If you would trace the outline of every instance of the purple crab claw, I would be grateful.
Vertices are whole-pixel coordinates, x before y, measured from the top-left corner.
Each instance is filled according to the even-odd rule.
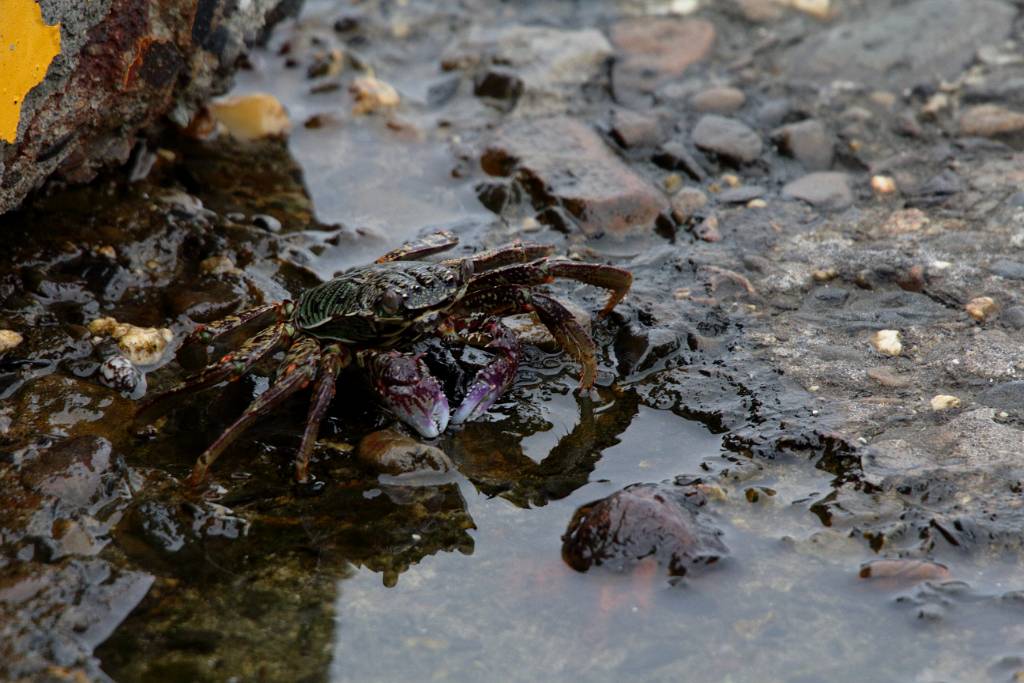
[[[387,353],[367,351],[361,354],[359,359],[380,399],[387,408],[404,423],[412,427],[425,438],[436,438],[448,427],[450,410],[448,401],[439,382],[431,375],[419,356],[404,355],[394,351]]]
[[[452,424],[460,424],[473,420],[482,415],[498,400],[514,381],[519,366],[520,345],[512,332],[498,321],[492,318],[482,326],[481,334],[490,340],[485,347],[495,352],[496,356],[484,367],[478,371],[468,389],[465,397],[451,419]]]

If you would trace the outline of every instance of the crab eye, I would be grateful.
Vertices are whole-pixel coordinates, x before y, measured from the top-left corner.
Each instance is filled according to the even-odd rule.
[[[463,260],[460,266],[460,272],[462,281],[465,282],[469,280],[473,276],[474,272],[474,265],[472,261],[468,259]]]
[[[398,312],[402,303],[402,299],[399,293],[395,290],[388,290],[383,293],[380,299],[380,304],[383,311],[388,314],[393,314]]]

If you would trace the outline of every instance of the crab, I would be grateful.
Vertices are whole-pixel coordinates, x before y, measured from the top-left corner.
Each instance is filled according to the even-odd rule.
[[[536,287],[563,277],[606,289],[610,294],[599,316],[607,315],[626,295],[633,279],[629,272],[620,268],[553,257],[553,246],[520,242],[461,258],[430,262],[421,259],[457,246],[458,240],[452,233],[440,232],[399,247],[366,266],[352,268],[290,300],[262,305],[195,329],[183,342],[182,349],[225,341],[249,329],[258,332],[184,382],[150,400],[137,412],[136,421],[145,421],[171,401],[221,383],[239,379],[263,359],[283,349],[285,353],[271,383],[199,457],[187,481],[192,487],[201,484],[215,460],[249,427],[297,392],[311,387],[311,403],[295,461],[295,479],[302,484],[309,481],[309,462],[322,420],[334,396],[339,372],[353,364],[361,368],[384,407],[426,439],[437,437],[449,427],[481,417],[514,382],[521,355],[520,343],[499,316],[533,311],[561,347],[581,365],[580,389],[590,389],[596,378],[596,347],[590,335],[565,306]],[[412,344],[431,335],[487,350],[492,356],[469,383],[462,402],[452,411],[439,381],[431,375],[421,356],[408,351]]]

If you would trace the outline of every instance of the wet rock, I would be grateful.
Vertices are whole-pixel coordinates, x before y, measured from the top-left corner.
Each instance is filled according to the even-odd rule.
[[[716,214],[713,213],[708,215],[699,223],[693,227],[693,235],[704,242],[717,242],[721,241],[722,237],[720,230],[720,222]]]
[[[481,163],[486,173],[496,176],[515,176],[530,194],[537,208],[559,205],[570,213],[585,233],[592,236],[606,233],[621,235],[650,230],[658,217],[668,209],[668,203],[660,192],[621,162],[594,131],[580,121],[564,117],[511,122],[498,130],[483,153]]]
[[[615,354],[618,361],[619,372],[625,376],[635,372],[642,372],[651,368],[660,360],[677,350],[680,346],[679,337],[673,330],[657,327],[651,329],[634,322],[621,328],[615,339]]]
[[[917,232],[921,230],[931,222],[928,216],[921,210],[916,208],[893,211],[880,226],[880,232],[886,235],[903,235]]]
[[[253,93],[220,99],[210,103],[209,110],[218,123],[234,138],[243,141],[250,141],[264,138],[284,136],[290,129],[290,120],[282,104],[272,95],[265,93]]]
[[[684,187],[672,197],[671,201],[672,213],[676,220],[681,223],[685,223],[698,214],[708,203],[707,195],[703,191],[698,188]]]
[[[556,351],[561,348],[552,334],[534,313],[504,317],[502,321],[513,333],[522,344],[529,344],[548,351]],[[591,316],[589,312],[570,301],[562,300],[562,304],[573,316],[583,329],[589,333],[591,328]]]
[[[995,137],[1024,131],[1024,113],[1018,112],[999,105],[987,104],[968,108],[960,115],[960,132],[964,135],[983,137]]]
[[[535,114],[546,112],[553,113],[565,111],[565,101],[578,94],[580,85],[600,76],[605,63],[612,56],[612,48],[603,34],[595,29],[566,30],[549,27],[515,25],[496,29],[488,29],[477,26],[471,29],[467,37],[442,56],[442,67],[449,70],[458,69],[485,74],[494,70],[521,82],[521,95],[517,97],[518,107]],[[516,90],[514,83],[509,83],[505,89]]]
[[[848,174],[840,172],[816,172],[808,174],[786,184],[782,190],[784,195],[805,201],[818,208],[831,209],[841,209],[850,206],[853,202],[853,195]]]
[[[873,580],[884,580],[888,583],[916,583],[924,581],[944,581],[952,578],[947,566],[928,560],[902,559],[881,559],[864,564],[858,572],[859,578]]]
[[[840,73],[844,79],[879,87],[905,88],[939,79],[953,80],[974,59],[978,45],[999,44],[1011,33],[1015,12],[1012,6],[997,0],[979,0],[969,3],[958,0],[918,0],[892,8],[879,6],[876,12],[859,21],[849,22],[812,37],[792,49],[786,61],[786,68],[794,77],[829,83]]]
[[[154,0],[100,0],[84,11],[78,2],[46,3],[41,21],[50,26],[60,24],[59,55],[51,62],[35,51],[47,43],[26,40],[21,47],[37,61],[23,68],[46,76],[19,104],[13,138],[1,134],[0,158],[0,213],[5,213],[52,174],[73,182],[90,181],[103,166],[127,162],[139,132],[151,127],[166,115],[182,126],[207,98],[225,91],[242,53],[255,41],[282,3],[277,0],[255,0],[240,12],[227,0],[158,2]]]
[[[653,116],[627,109],[618,108],[612,112],[610,132],[612,136],[618,144],[625,148],[630,148],[654,146],[661,141],[661,131],[659,121]]]
[[[702,150],[712,152],[722,158],[735,163],[749,163],[760,157],[763,145],[760,136],[741,121],[716,115],[710,114],[702,117],[693,129],[692,138],[695,145]]]
[[[834,154],[834,143],[823,124],[819,120],[809,119],[804,121],[783,126],[772,133],[773,138],[777,140],[780,150],[798,160],[806,169],[815,171],[828,169],[832,165]]]
[[[704,495],[695,488],[682,487],[678,488],[649,484],[636,484],[603,499],[580,507],[574,515],[563,538],[562,555],[567,564],[581,573],[595,566],[603,566],[616,571],[626,571],[644,558],[653,557],[673,576],[683,576],[693,569],[712,564],[725,557],[729,551],[720,539],[721,533],[709,521],[701,508],[707,503]]]
[[[710,53],[715,40],[715,27],[710,22],[700,19],[682,19],[663,17],[644,17],[621,20],[612,25],[610,33],[611,40],[618,52],[618,58],[613,67],[613,83],[617,92],[651,92],[664,83],[680,76],[689,66],[702,60]]]
[[[397,107],[401,100],[398,93],[393,86],[372,76],[362,76],[353,80],[348,89],[354,101],[352,109],[353,114],[358,115],[370,114]]]
[[[454,466],[448,456],[438,447],[422,443],[412,438],[391,430],[382,430],[363,437],[355,451],[359,460],[380,473],[392,475],[402,475],[444,473],[453,470]]]
[[[746,101],[746,97],[741,90],[731,87],[719,87],[705,90],[698,93],[691,98],[691,104],[695,111],[702,113],[730,114],[742,108]]]

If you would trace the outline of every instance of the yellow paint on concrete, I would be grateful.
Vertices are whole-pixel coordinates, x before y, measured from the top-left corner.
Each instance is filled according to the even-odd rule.
[[[50,27],[44,22],[39,5],[33,0],[0,0],[0,140],[14,142],[16,137],[20,114],[24,100],[29,91],[42,81],[53,58],[60,53],[60,23]]]

